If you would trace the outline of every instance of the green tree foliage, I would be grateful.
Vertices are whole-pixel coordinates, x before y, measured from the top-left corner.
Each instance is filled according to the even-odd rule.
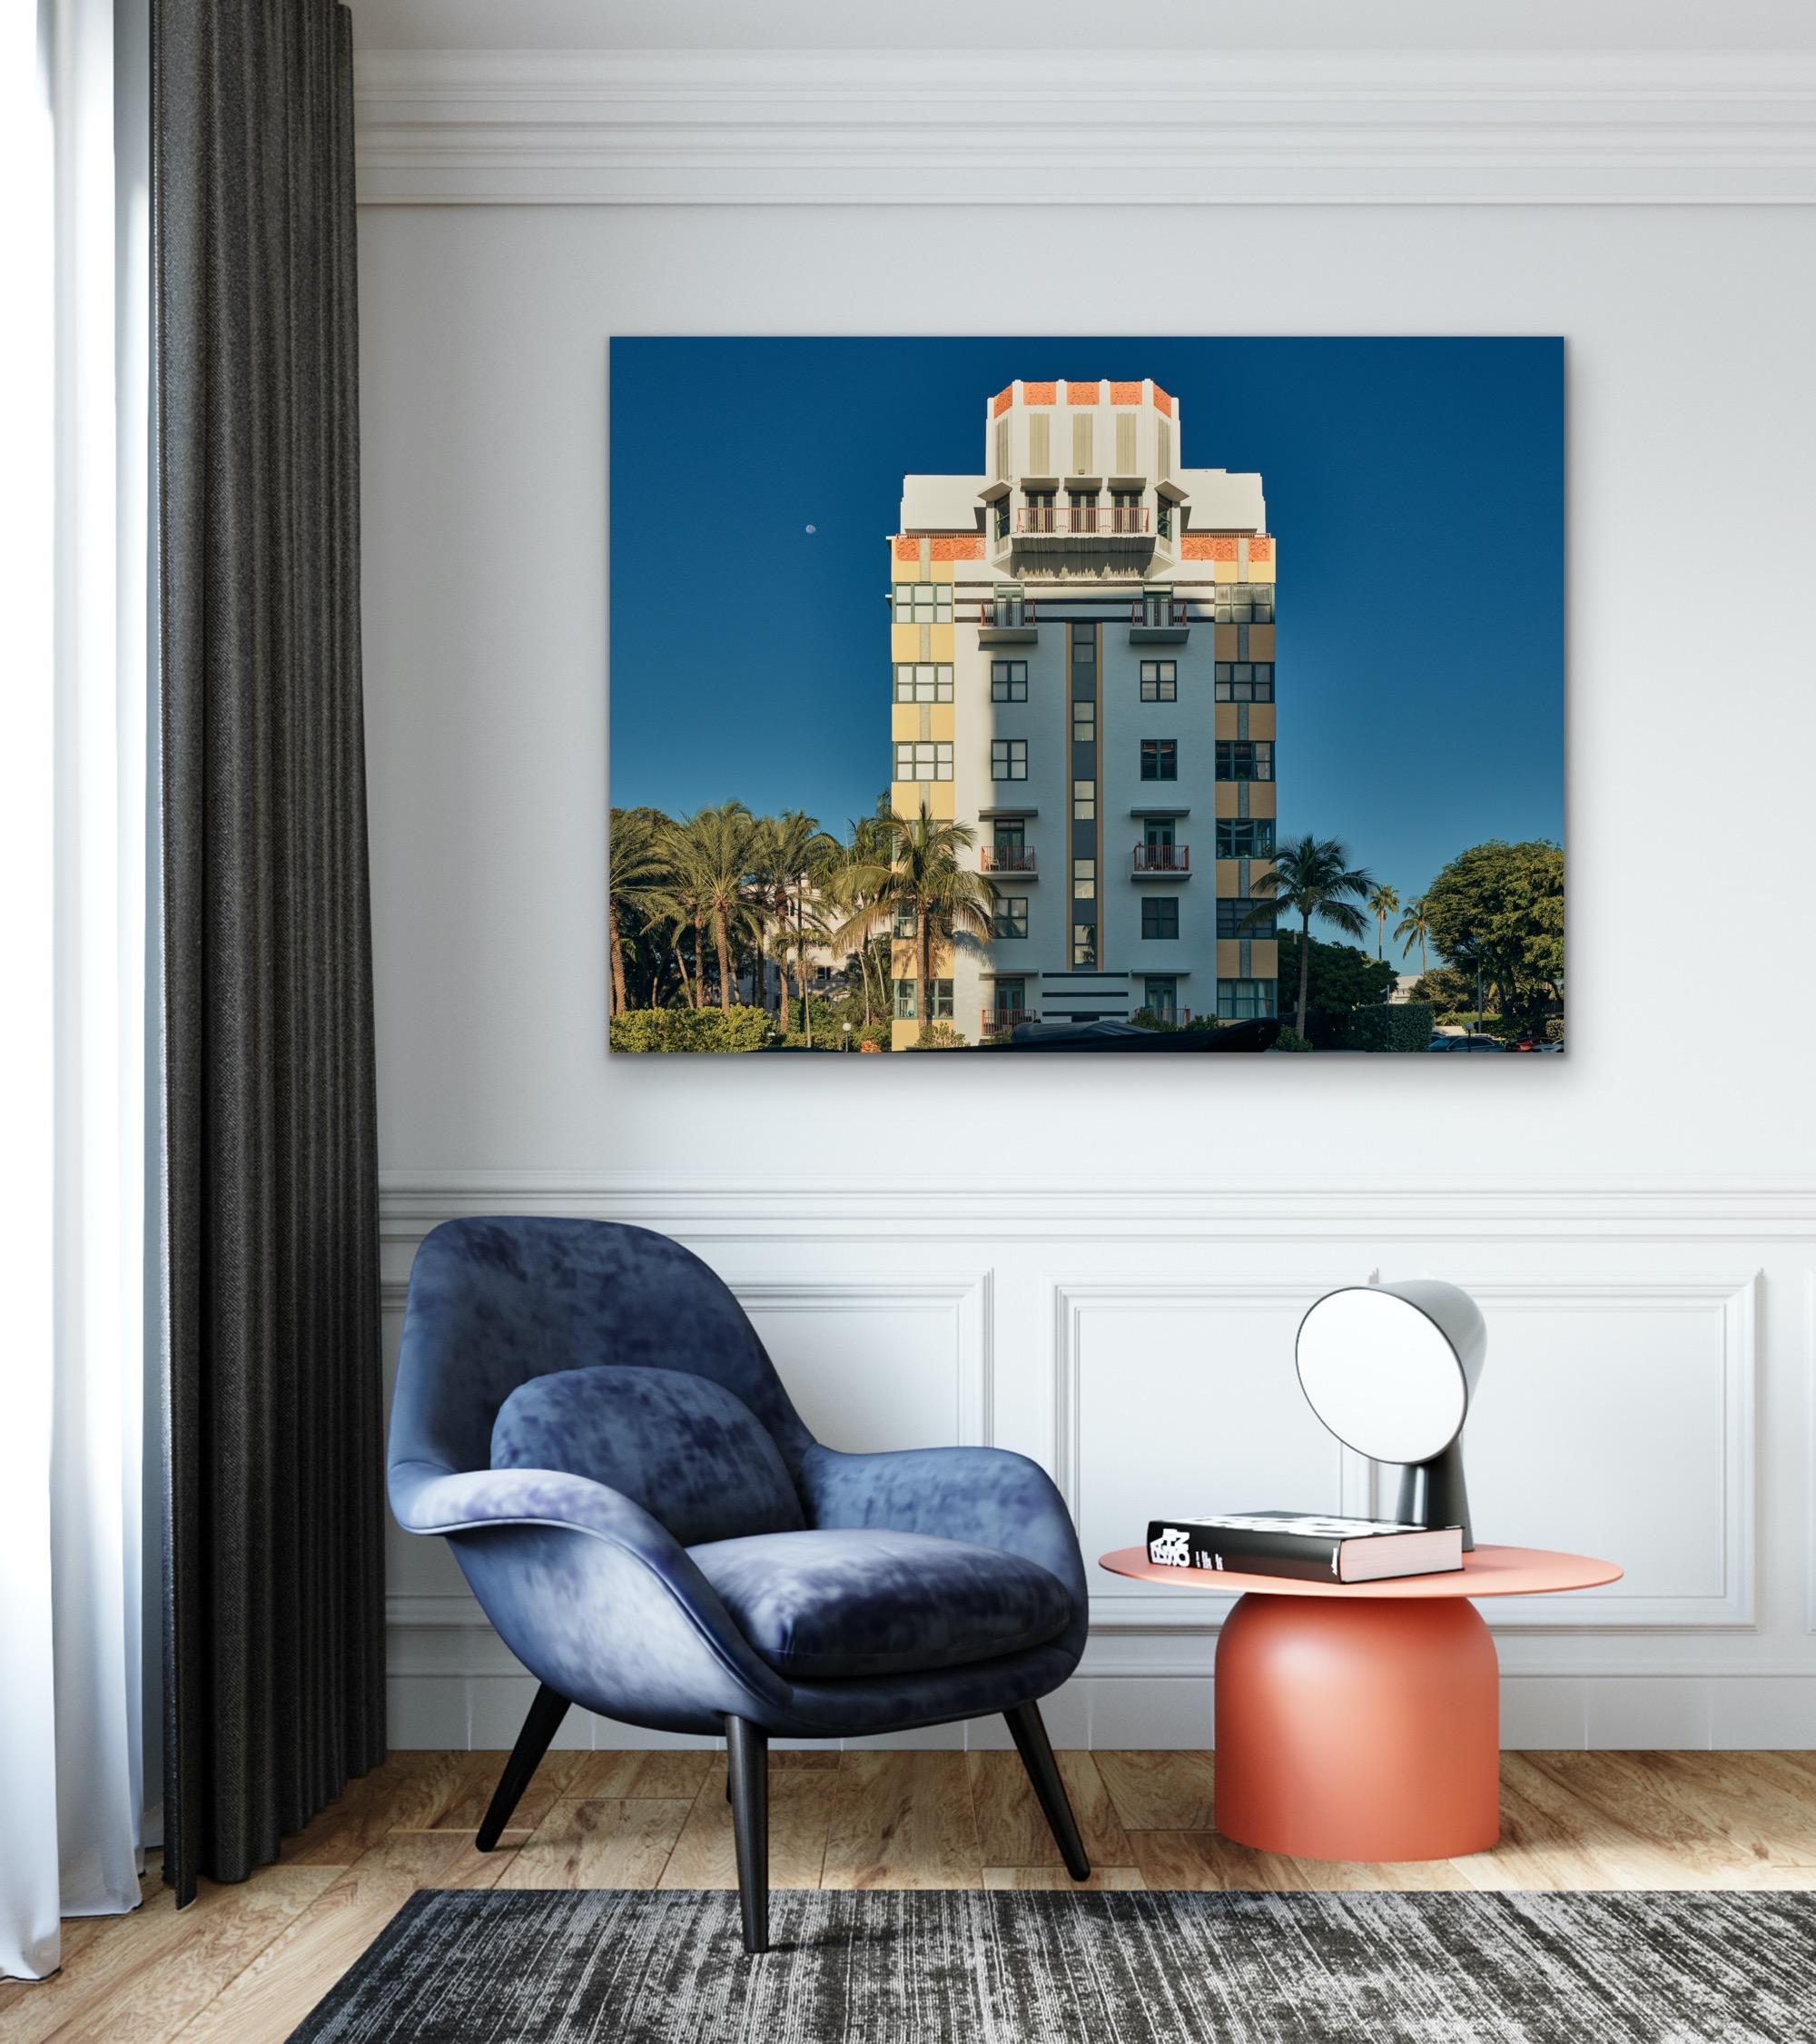
[[[1393,1052],[1425,1052],[1433,1032],[1434,1012],[1428,1003],[1410,1002],[1397,1005],[1380,1005],[1356,1009],[1342,1018],[1335,1047],[1354,1051]]]
[[[645,1052],[745,1052],[758,1050],[775,1034],[767,1013],[759,1008],[745,1005],[724,1010],[706,1008],[636,1009],[611,1020],[609,1039],[613,1051]]]
[[[1472,847],[1450,862],[1435,878],[1423,897],[1432,942],[1469,986],[1465,1005],[1473,1006],[1478,969],[1497,1012],[1525,1023],[1536,1023],[1562,1000],[1564,975],[1564,864],[1561,848],[1546,841],[1509,842],[1495,840]]]
[[[1396,984],[1397,976],[1391,963],[1374,959],[1352,946],[1328,943],[1313,938],[1305,972],[1308,1012],[1328,1016],[1384,1003]],[[1301,978],[1301,937],[1288,932],[1279,938],[1278,968],[1281,985],[1297,983]]]

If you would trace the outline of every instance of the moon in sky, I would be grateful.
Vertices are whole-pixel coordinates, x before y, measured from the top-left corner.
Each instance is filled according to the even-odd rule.
[[[805,533],[809,535],[816,534],[817,529],[816,526],[813,524],[807,524],[804,528]]]

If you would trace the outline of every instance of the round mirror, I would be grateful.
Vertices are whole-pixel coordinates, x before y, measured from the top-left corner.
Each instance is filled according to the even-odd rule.
[[[1305,1397],[1322,1423],[1345,1444],[1372,1459],[1396,1463],[1423,1463],[1441,1454],[1457,1437],[1466,1416],[1472,1377],[1479,1367],[1485,1343],[1482,1318],[1467,1295],[1448,1285],[1419,1282],[1398,1287],[1357,1287],[1332,1292],[1314,1304],[1300,1325],[1297,1345],[1298,1371]]]

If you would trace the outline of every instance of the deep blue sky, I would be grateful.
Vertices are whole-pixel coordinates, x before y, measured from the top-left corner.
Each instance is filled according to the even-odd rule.
[[[800,805],[834,829],[871,809],[888,775],[887,536],[896,528],[903,474],[982,471],[985,400],[1014,378],[1151,377],[1180,401],[1180,465],[1260,471],[1279,556],[1278,697],[1282,833],[1339,836],[1358,861],[1411,899],[1451,855],[1477,841],[1563,836],[1563,341],[1554,339],[636,339],[611,342],[611,801],[683,813],[736,795],[759,813]],[[677,516],[690,520],[696,548],[681,544]]]

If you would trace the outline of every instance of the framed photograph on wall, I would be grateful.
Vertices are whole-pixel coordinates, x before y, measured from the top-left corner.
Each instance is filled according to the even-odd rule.
[[[618,339],[610,345],[610,1045],[622,1052],[1255,1049],[1332,1053],[1555,1053],[1564,1048],[1564,351],[1559,339]]]

